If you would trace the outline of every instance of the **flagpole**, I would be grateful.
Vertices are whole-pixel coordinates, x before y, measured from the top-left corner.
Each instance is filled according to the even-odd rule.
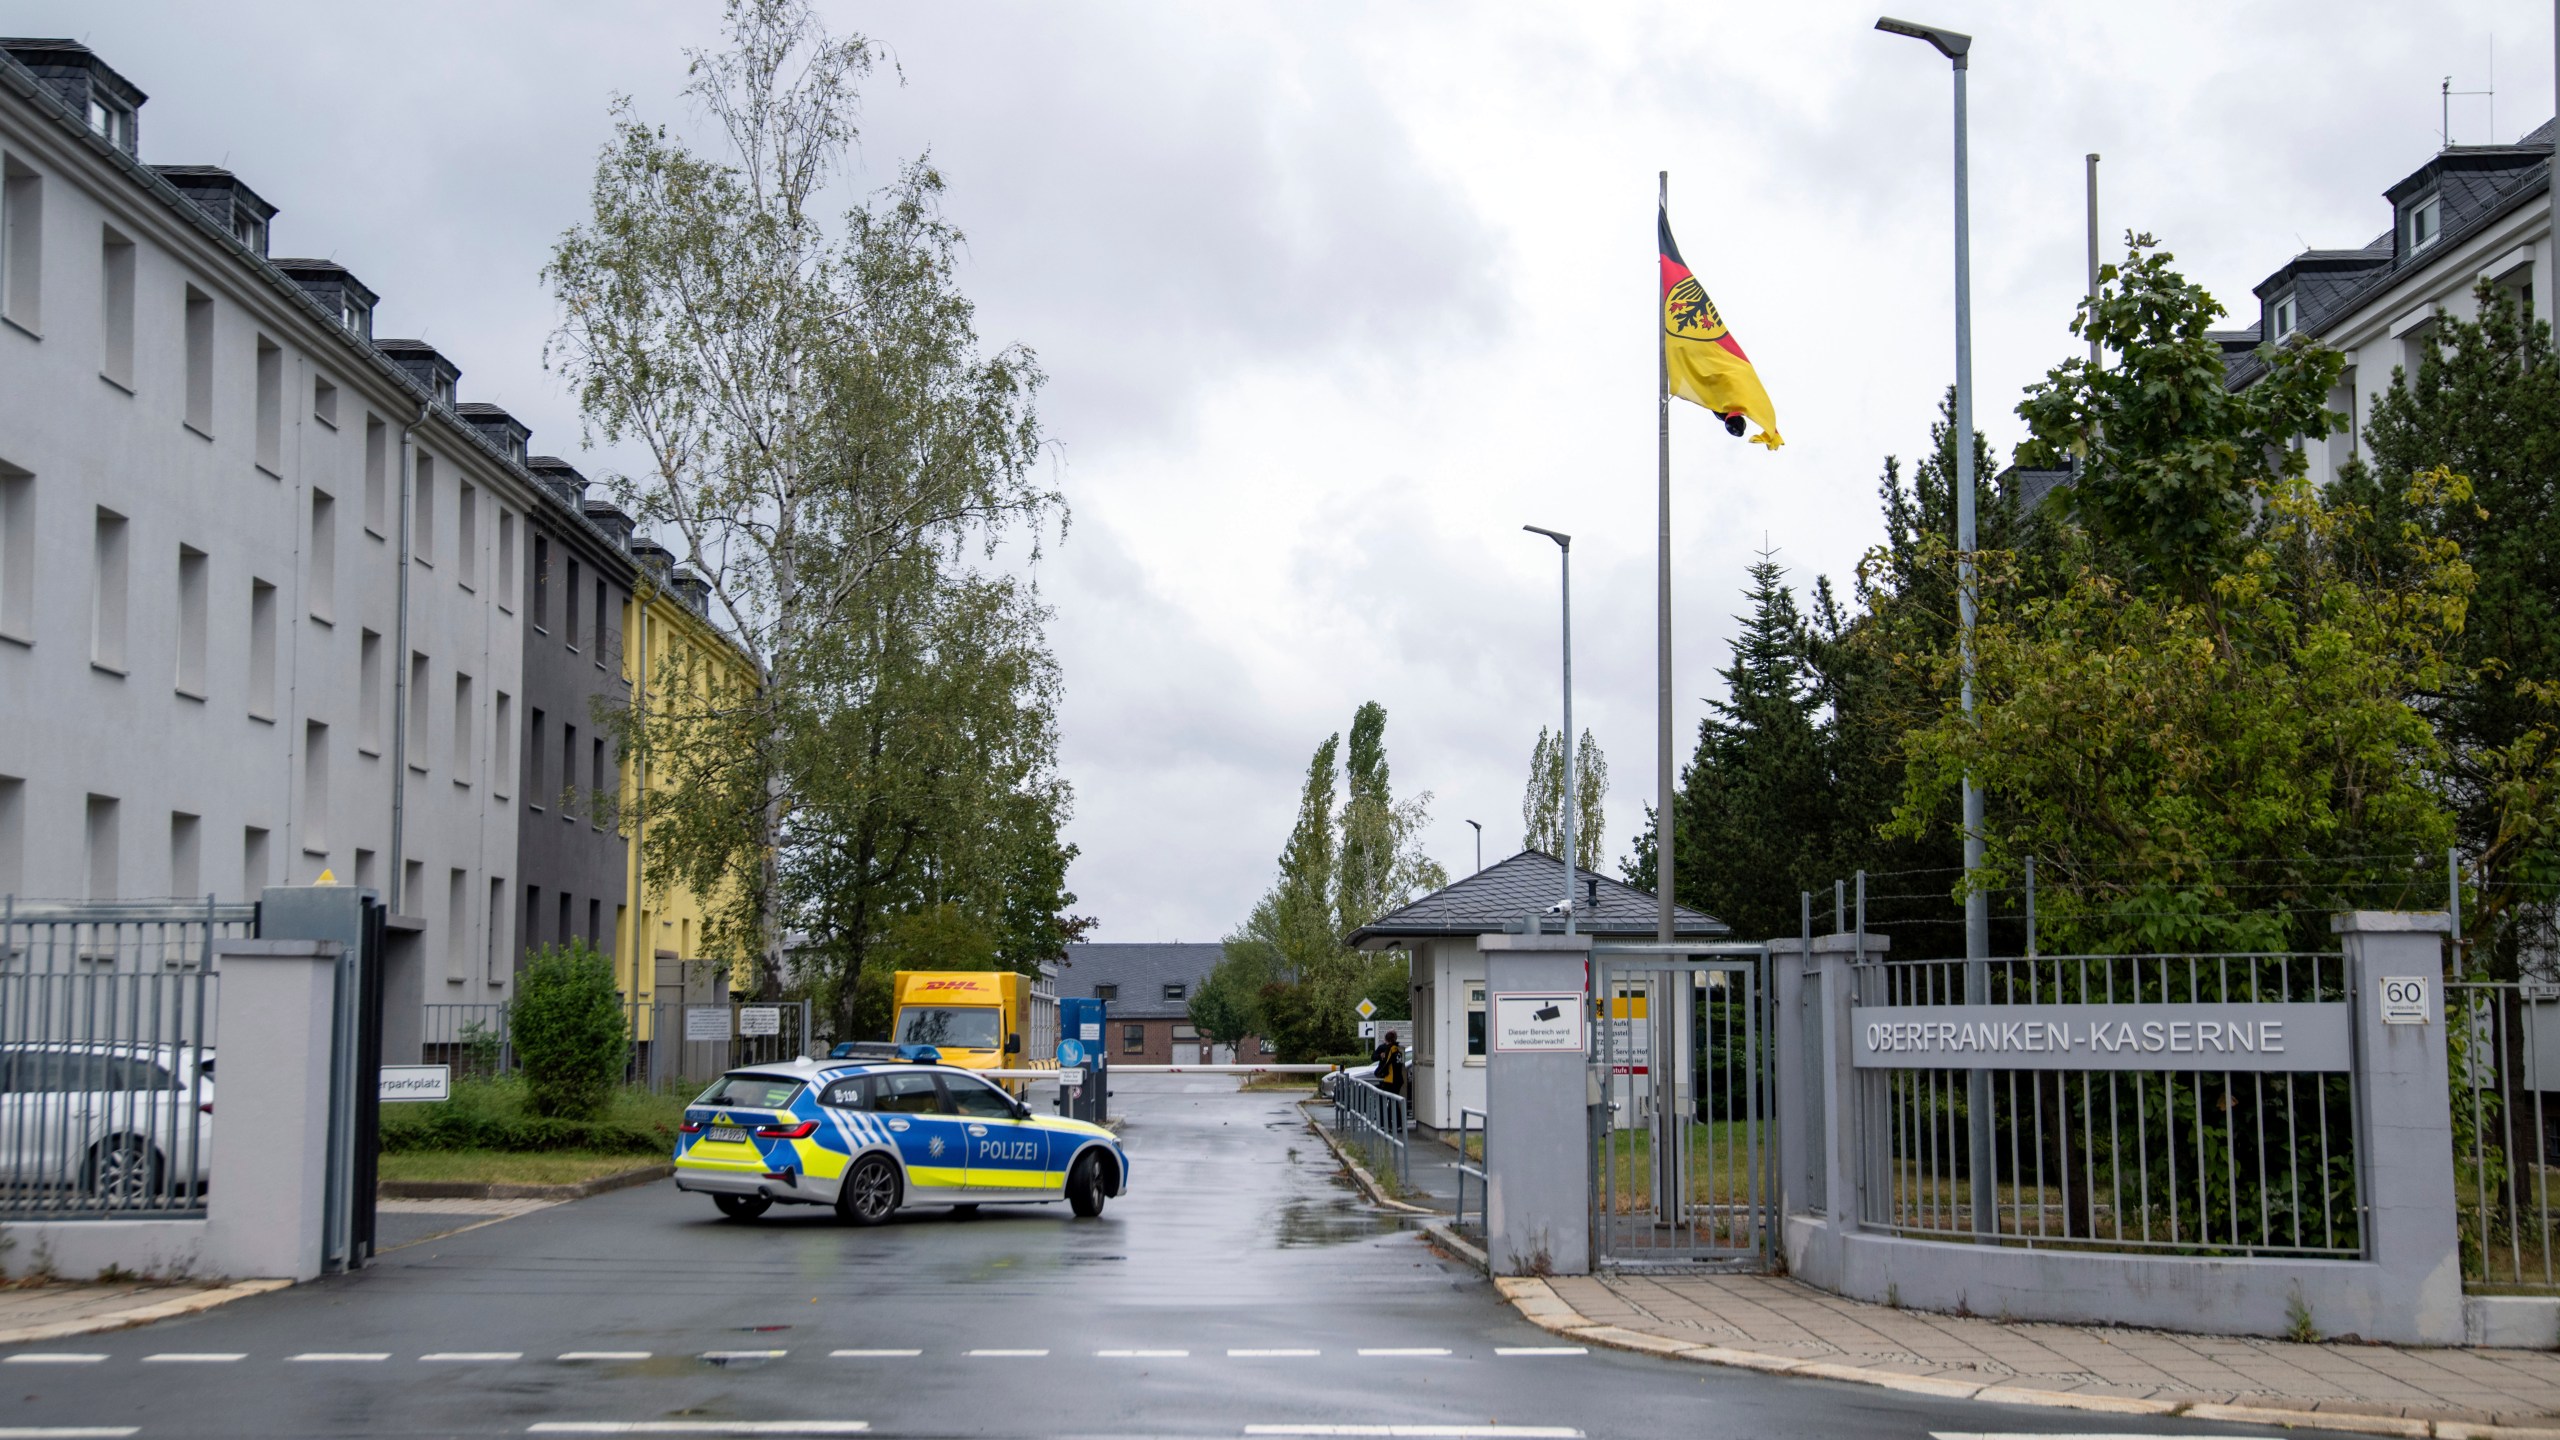
[[[1661,305],[1656,302],[1653,345],[1657,358],[1658,466],[1657,645],[1658,699],[1656,846],[1657,940],[1667,943],[1674,939],[1674,755],[1673,732],[1669,394],[1666,350],[1662,334]],[[1658,207],[1667,209],[1667,171],[1658,172]]]

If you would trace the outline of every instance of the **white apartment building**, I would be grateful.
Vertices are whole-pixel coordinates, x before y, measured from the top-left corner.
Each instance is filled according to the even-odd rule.
[[[2343,351],[2347,365],[2329,408],[2351,418],[2347,428],[2308,448],[2309,475],[2325,485],[2351,457],[2364,454],[2363,433],[2375,400],[2390,389],[2395,367],[2413,374],[2442,314],[2465,320],[2477,315],[2476,284],[2484,278],[2515,292],[2531,312],[2551,317],[2553,251],[2551,212],[2554,125],[2546,123],[2512,145],[2448,146],[2383,193],[2391,211],[2390,227],[2358,250],[2306,250],[2253,289],[2260,308],[2256,325],[2218,334],[2230,363],[2230,384],[2249,385],[2265,369],[2254,353],[2261,343],[2311,337]]]
[[[372,338],[372,292],[335,264],[268,259],[272,207],[225,171],[140,164],[137,121],[145,96],[82,46],[62,41],[0,41],[0,896],[256,898],[262,886],[336,880],[382,891],[417,948],[428,1002],[501,999],[514,969],[511,883],[516,876],[523,515],[533,496],[521,462],[455,412],[454,367],[423,345]]]

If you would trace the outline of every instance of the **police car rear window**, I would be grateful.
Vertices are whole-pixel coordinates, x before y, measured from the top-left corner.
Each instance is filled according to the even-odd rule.
[[[829,1083],[819,1096],[819,1104],[835,1108],[856,1109],[870,1108],[868,1077],[856,1075],[841,1078]]]
[[[802,1089],[802,1082],[794,1078],[748,1074],[731,1074],[716,1082],[693,1103],[698,1105],[769,1109],[780,1109],[788,1106]]]

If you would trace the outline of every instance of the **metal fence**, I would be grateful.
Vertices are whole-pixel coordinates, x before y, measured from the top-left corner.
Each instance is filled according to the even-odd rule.
[[[1759,1264],[1769,1254],[1773,1173],[1767,1124],[1771,1085],[1762,946],[1733,942],[1664,945],[1603,941],[1593,945],[1592,985],[1600,1006],[1591,1062],[1606,1096],[1591,1132],[1593,1237],[1600,1263],[1613,1267]]]
[[[2351,1081],[2345,1072],[2182,1068],[1992,1068],[1880,1068],[1863,1072],[1863,1221],[1912,1237],[2126,1252],[2353,1258],[2364,1250]],[[1856,995],[1862,1006],[2339,1004],[2348,1000],[2343,956],[2328,953],[2046,957],[1983,961],[1978,992],[1968,992],[1966,961],[1876,962],[1855,966]]]
[[[652,1000],[623,1003],[629,1046],[623,1083],[658,1090],[677,1090],[704,1083],[738,1066],[779,1063],[810,1052],[811,1005],[807,1001],[694,1005]],[[451,1065],[455,1078],[491,1078],[514,1073],[520,1068],[505,1003],[437,1003],[423,1006],[422,1062]]]
[[[2554,1261],[2554,1172],[2560,1165],[2560,984],[2538,981],[2500,983],[2473,981],[2447,985],[2448,1058],[2453,1098],[2453,1142],[2461,1258],[2466,1285],[2476,1290],[2560,1291],[2560,1261]]]
[[[1477,1220],[1479,1227],[1489,1226],[1489,1183],[1487,1169],[1489,1158],[1484,1111],[1462,1107],[1459,1112],[1460,1124],[1456,1132],[1460,1161],[1452,1167],[1457,1177],[1454,1225],[1462,1231],[1467,1225],[1469,1179],[1473,1178],[1478,1195]]]
[[[1345,1143],[1359,1147],[1373,1172],[1392,1170],[1399,1186],[1411,1184],[1407,1136],[1410,1118],[1406,1098],[1345,1073],[1340,1075],[1332,1091],[1336,1133]]]
[[[204,1215],[211,1157],[217,976],[210,961],[213,942],[256,934],[256,906],[183,902],[30,902],[0,896],[0,1215],[19,1220],[86,1217],[179,1218]]]

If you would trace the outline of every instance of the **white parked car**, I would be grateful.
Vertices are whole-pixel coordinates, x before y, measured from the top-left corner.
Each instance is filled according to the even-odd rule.
[[[1338,1085],[1347,1077],[1371,1084],[1375,1083],[1377,1066],[1374,1062],[1369,1064],[1325,1073],[1318,1080],[1318,1092],[1321,1097],[1328,1100],[1332,1099]]]
[[[73,1197],[83,1204],[141,1208],[203,1191],[210,1172],[215,1053],[209,1048],[112,1042],[20,1042],[0,1045],[0,1209]]]

